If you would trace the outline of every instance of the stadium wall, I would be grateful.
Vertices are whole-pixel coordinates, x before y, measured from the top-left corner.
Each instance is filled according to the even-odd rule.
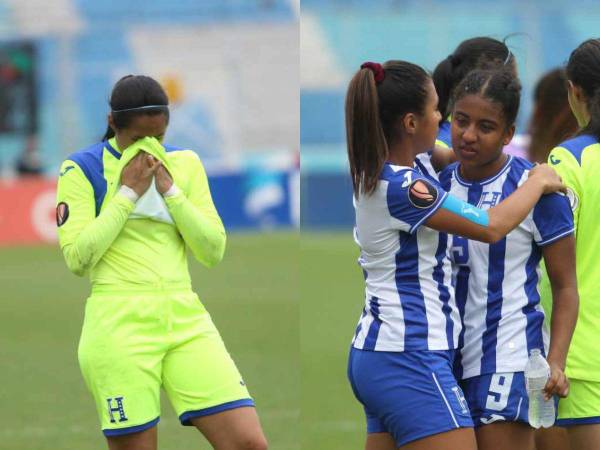
[[[295,227],[299,224],[299,211],[295,205],[299,205],[299,172],[295,170],[253,171],[235,172],[208,177],[213,200],[228,232],[249,229],[259,230]],[[55,211],[56,205],[56,180],[40,178],[0,180],[0,246],[46,244],[57,243]]]

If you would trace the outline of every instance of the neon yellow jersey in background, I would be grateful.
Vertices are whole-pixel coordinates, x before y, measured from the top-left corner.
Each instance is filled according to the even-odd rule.
[[[600,252],[600,145],[596,136],[582,135],[562,143],[551,151],[548,162],[558,173],[568,188],[568,194],[574,217],[576,241],[576,266],[579,297],[579,313],[576,327],[567,357],[566,374],[570,377],[581,380],[600,381],[600,353],[597,348],[600,337],[600,260],[598,256]]]
[[[208,267],[212,266],[221,260],[225,245],[225,231],[211,198],[206,175],[200,160],[194,151],[161,145],[155,138],[144,138],[123,151],[118,149],[114,138],[73,154],[62,164],[57,193],[57,218],[60,245],[70,270],[81,276],[89,272],[93,293],[111,290],[122,292],[141,289],[191,288],[185,248],[187,244],[196,258]],[[163,217],[134,214],[138,206],[118,191],[121,169],[141,148],[163,161],[180,191],[175,196],[157,200],[163,203]],[[148,191],[156,192],[153,183]],[[146,194],[137,201],[139,206]]]

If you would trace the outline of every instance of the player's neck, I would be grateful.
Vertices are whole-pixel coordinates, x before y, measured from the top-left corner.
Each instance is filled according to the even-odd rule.
[[[121,138],[120,140],[119,137],[115,135],[115,148],[119,153],[123,153],[122,152],[125,147],[123,142]]]
[[[510,155],[503,153],[497,159],[485,164],[477,166],[470,166],[461,163],[459,167],[461,177],[465,180],[475,182],[484,180],[492,177],[501,171]]]
[[[394,165],[412,167],[415,159],[414,154],[412,147],[409,142],[405,143],[399,142],[389,146],[389,151],[388,162]]]

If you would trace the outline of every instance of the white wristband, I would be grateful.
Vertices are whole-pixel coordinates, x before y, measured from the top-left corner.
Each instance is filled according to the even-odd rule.
[[[163,194],[163,197],[171,197],[175,196],[181,192],[179,188],[173,183],[171,187]]]
[[[127,198],[134,203],[136,203],[139,198],[139,196],[134,190],[129,187],[125,185],[121,185],[119,192]]]

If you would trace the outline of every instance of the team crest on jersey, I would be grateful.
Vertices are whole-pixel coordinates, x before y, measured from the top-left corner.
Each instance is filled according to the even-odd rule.
[[[69,216],[69,209],[68,204],[64,202],[61,202],[57,205],[56,210],[56,222],[58,227],[62,226],[67,220]]]
[[[418,208],[427,208],[434,204],[438,197],[438,190],[430,183],[423,179],[418,179],[411,183],[408,190],[408,197],[412,205]]]
[[[579,199],[576,193],[569,187],[568,186],[566,192],[572,211],[574,211],[578,208]]]

